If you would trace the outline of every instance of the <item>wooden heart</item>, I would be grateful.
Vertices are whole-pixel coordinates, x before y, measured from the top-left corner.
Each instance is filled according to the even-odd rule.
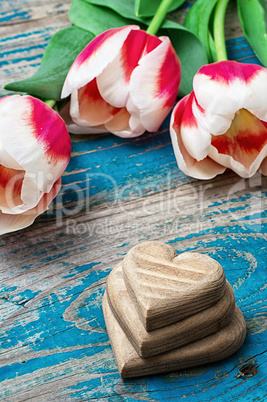
[[[174,323],[209,307],[218,301],[223,295],[225,291],[225,277],[224,272],[221,266],[218,262],[206,255],[188,252],[178,255],[172,247],[163,243],[154,241],[150,241],[141,243],[131,249],[125,257],[122,264],[124,279],[128,290],[134,302],[139,315],[147,332]]]
[[[135,306],[127,290],[122,273],[122,263],[119,263],[110,274],[107,281],[106,290],[107,298],[112,311],[124,332],[139,355],[143,357],[152,356],[195,341],[218,331],[229,323],[233,316],[235,305],[235,296],[230,284],[226,281],[226,291],[222,298],[213,305],[204,310],[177,322],[149,332],[145,329],[135,308]]]
[[[228,357],[238,350],[242,345],[245,338],[246,330],[246,326],[244,318],[239,308],[235,306],[234,316],[228,325],[216,333],[189,344],[152,357],[142,358],[138,355],[117,321],[110,308],[105,294],[103,298],[103,311],[106,324],[113,351],[121,377],[126,378],[154,374],[187,368],[217,361]]]

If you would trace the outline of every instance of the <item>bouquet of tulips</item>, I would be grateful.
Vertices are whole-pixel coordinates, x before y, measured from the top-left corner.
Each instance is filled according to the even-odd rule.
[[[6,85],[5,89],[27,94],[5,96],[0,101],[0,119],[2,125],[0,175],[0,233],[7,233],[30,225],[39,214],[46,210],[60,188],[61,178],[70,158],[71,144],[69,134],[95,134],[108,132],[118,136],[128,138],[142,135],[145,131],[156,132],[171,110],[170,135],[179,168],[186,174],[196,178],[209,179],[230,168],[242,177],[250,177],[258,170],[267,176],[267,68],[267,47],[266,6],[263,0],[237,0],[238,13],[244,34],[259,60],[259,64],[246,64],[227,60],[224,33],[224,21],[228,0],[197,0],[190,9],[182,26],[165,16],[183,5],[186,0],[105,0],[73,0],[69,16],[73,26],[58,32],[53,36],[44,54],[42,62],[36,73],[28,79]]]

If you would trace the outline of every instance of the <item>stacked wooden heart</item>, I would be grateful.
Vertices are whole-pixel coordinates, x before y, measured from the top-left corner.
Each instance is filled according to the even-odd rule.
[[[106,291],[103,298],[103,311],[108,332],[113,350],[121,376],[125,378],[175,370],[212,362],[228,357],[238,349],[244,341],[246,329],[244,318],[240,310],[235,304],[235,299],[233,291],[229,283],[225,278],[224,272],[220,264],[213,259],[205,255],[186,252],[178,256],[171,246],[158,242],[152,241],[139,244],[130,250],[122,262],[115,267],[108,277]]]

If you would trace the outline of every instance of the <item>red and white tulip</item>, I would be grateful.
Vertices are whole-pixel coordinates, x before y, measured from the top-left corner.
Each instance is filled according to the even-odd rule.
[[[70,103],[62,113],[70,132],[79,134],[90,133],[110,132],[121,137],[135,137],[141,135],[147,130],[152,132],[157,130],[171,109],[177,97],[181,76],[181,68],[179,59],[174,50],[168,37],[157,37],[146,33],[137,26],[125,26],[121,28],[114,28],[104,32],[91,41],[75,60],[66,78],[62,91],[62,99],[70,95]]]
[[[0,190],[0,235],[29,226],[39,214],[47,210],[48,206],[60,189],[61,183],[61,176],[69,161],[71,149],[70,138],[63,119],[52,109],[41,101],[30,96],[11,95],[0,99]]]
[[[170,124],[170,129],[173,147],[179,168],[186,174],[195,178],[208,179],[224,172],[226,168],[230,168],[243,178],[251,177],[259,169],[263,175],[267,175],[267,69],[258,65],[240,63],[232,61],[221,61],[200,68],[193,81],[193,92],[179,101],[173,111]]]

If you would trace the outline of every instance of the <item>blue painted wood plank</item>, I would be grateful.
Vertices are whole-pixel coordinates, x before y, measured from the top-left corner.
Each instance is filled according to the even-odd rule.
[[[7,387],[15,378],[20,388],[31,373],[40,373],[50,368],[52,379],[76,372],[76,364],[82,364],[84,375],[94,374],[95,379],[88,379],[68,388],[73,398],[105,398],[122,394],[125,400],[131,400],[131,393],[144,397],[146,395],[151,400],[178,399],[184,395],[193,400],[207,400],[229,394],[233,401],[237,397],[250,391],[251,387],[256,398],[265,390],[266,356],[261,352],[265,349],[266,335],[264,321],[267,313],[264,301],[266,297],[266,273],[264,269],[266,261],[266,236],[259,237],[247,227],[246,231],[240,234],[240,226],[230,228],[216,228],[216,240],[211,237],[211,229],[192,234],[186,238],[180,237],[169,242],[179,251],[192,250],[206,252],[221,263],[229,280],[235,291],[237,303],[244,313],[248,327],[247,337],[243,346],[235,355],[224,361],[210,365],[161,376],[152,376],[142,379],[122,381],[117,373],[115,361],[110,348],[101,309],[101,301],[105,285],[104,279],[110,270],[97,270],[99,264],[80,267],[79,272],[83,272],[82,277],[72,279],[70,287],[64,286],[49,292],[48,296],[43,298],[40,306],[36,310],[36,304],[28,307],[24,315],[31,317],[28,323],[26,318],[24,323],[18,322],[1,340],[1,356],[7,350],[14,350],[14,356],[21,361],[3,367],[0,373],[2,384],[1,398],[14,394],[14,389]],[[110,388],[103,387],[99,379],[104,377],[107,384],[112,384],[113,389],[117,387],[118,393],[110,394]],[[247,363],[253,364],[254,375],[241,373]],[[261,292],[262,299],[258,300],[258,290],[265,287],[265,291]],[[9,302],[19,303],[18,299],[10,297]],[[36,298],[37,294],[27,294],[27,298]],[[96,360],[96,366],[90,366],[89,362]],[[255,375],[257,382],[257,388],[252,379]],[[266,223],[263,223],[263,232],[266,233]],[[35,381],[31,380],[30,386],[35,387]],[[24,355],[31,357],[24,361]],[[66,370],[58,370],[66,365]],[[50,379],[43,378],[44,383]],[[84,366],[86,359],[89,364]],[[70,272],[68,266],[65,272]],[[120,255],[124,254],[123,248]]]

